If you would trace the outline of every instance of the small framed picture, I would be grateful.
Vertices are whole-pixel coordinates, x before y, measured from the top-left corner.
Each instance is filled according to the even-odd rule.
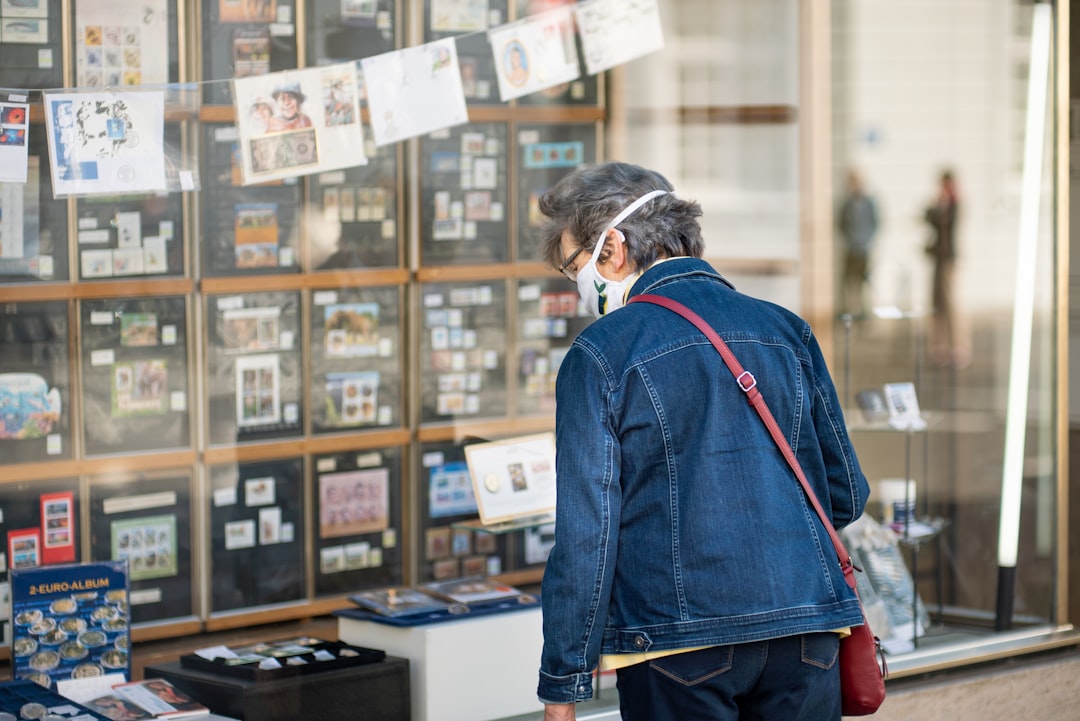
[[[921,414],[914,384],[910,382],[886,384],[883,389],[888,410],[889,423],[893,428],[909,430],[919,430],[926,427],[926,423]]]

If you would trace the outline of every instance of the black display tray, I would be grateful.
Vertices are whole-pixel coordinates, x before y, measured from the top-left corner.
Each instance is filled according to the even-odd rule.
[[[228,676],[255,681],[268,681],[369,664],[383,661],[386,655],[385,651],[353,646],[340,642],[323,642],[311,645],[309,653],[297,654],[277,658],[283,665],[279,668],[260,668],[257,662],[241,664],[228,664],[224,658],[209,660],[195,654],[185,654],[179,658],[181,666],[224,676]],[[333,659],[320,660],[315,656],[317,651],[326,651],[333,655]],[[289,659],[299,659],[306,663],[288,664]]]
[[[48,689],[31,680],[19,679],[0,683],[0,711],[11,714],[16,718],[31,718],[20,713],[26,704],[37,704],[62,718],[92,719],[96,721],[109,721],[107,717],[103,716]]]

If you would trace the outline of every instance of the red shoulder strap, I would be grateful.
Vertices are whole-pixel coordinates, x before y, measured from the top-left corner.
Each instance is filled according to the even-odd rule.
[[[755,377],[743,368],[728,346],[709,324],[697,314],[679,302],[666,297],[653,294],[645,294],[632,297],[629,302],[645,302],[664,307],[680,315],[695,325],[710,341],[719,353],[741,389],[762,420],[779,449],[794,472],[808,499],[829,534],[848,585],[854,589],[856,585],[854,567],[850,555],[807,480],[794,453],[767,406],[763,396],[758,389]]]

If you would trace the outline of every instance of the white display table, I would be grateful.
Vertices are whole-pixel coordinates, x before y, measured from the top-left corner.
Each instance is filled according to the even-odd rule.
[[[538,605],[499,613],[414,626],[397,626],[366,620],[339,616],[339,640],[352,645],[383,650],[388,654],[409,659],[412,721],[483,721],[544,710],[536,695],[542,642],[541,610]]]

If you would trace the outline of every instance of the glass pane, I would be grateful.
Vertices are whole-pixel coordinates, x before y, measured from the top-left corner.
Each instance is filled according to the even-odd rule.
[[[913,630],[910,611],[893,609],[883,635],[895,650],[944,645],[1001,630],[1050,624],[1055,612],[1054,538],[1056,371],[1054,364],[1054,248],[1051,143],[1045,141],[1035,169],[1025,168],[1024,139],[1033,132],[1052,137],[1050,120],[1026,121],[1028,88],[1050,78],[1030,72],[1034,7],[1023,1],[971,6],[944,24],[904,23],[898,7],[844,6],[833,16],[833,171],[836,213],[835,231],[838,383],[842,388],[855,441],[874,495],[867,510],[866,534],[894,534],[908,589],[899,604],[914,610],[915,595],[928,612]],[[1021,434],[1017,472],[1006,470],[1012,416]],[[1024,193],[1030,186],[1038,228],[1028,234],[1021,225]],[[1028,341],[1013,314],[1027,296],[1034,328]],[[909,433],[898,420],[897,385],[900,403],[922,421]],[[1031,365],[1024,376],[1010,352],[1017,341]],[[912,62],[894,63],[897,51],[920,47]],[[1019,563],[1008,553],[1009,538],[1018,544]],[[1033,271],[1025,277],[1017,272],[1030,257]],[[951,39],[946,45],[931,40],[944,30]],[[1025,389],[1018,403],[1009,385]],[[1014,479],[1019,492],[1006,491]]]

